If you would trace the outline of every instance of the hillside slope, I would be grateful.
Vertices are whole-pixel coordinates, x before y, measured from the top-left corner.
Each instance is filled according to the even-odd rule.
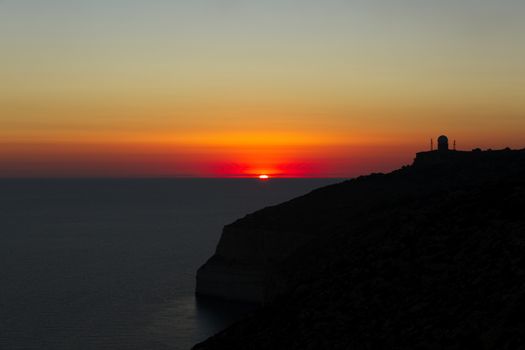
[[[285,255],[265,265],[259,265],[265,276],[261,283],[267,304],[249,317],[199,345],[195,349],[295,349],[458,348],[514,349],[524,346],[525,322],[521,317],[525,308],[525,153],[521,151],[497,151],[446,157],[438,162],[418,159],[413,165],[385,175],[372,175],[321,189],[281,205],[262,210],[232,224],[239,236],[244,231],[292,233],[309,237]]]

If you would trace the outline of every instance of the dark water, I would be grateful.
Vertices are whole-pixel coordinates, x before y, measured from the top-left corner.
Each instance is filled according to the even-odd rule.
[[[254,210],[289,199],[315,188],[339,181],[332,179],[275,179],[265,182],[249,179],[179,179],[175,180],[0,180],[0,349],[186,349],[222,329],[246,311],[249,306],[230,303],[196,301],[193,295],[195,271],[213,252],[220,236],[222,226]]]

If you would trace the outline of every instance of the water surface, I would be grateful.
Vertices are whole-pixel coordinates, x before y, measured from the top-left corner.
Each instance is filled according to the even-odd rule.
[[[213,253],[223,226],[257,209],[284,201],[326,184],[339,182],[333,179],[273,179],[267,182],[250,179],[53,180],[0,180],[0,349],[186,349],[227,326],[248,308],[244,305],[209,301],[196,301],[193,295],[196,269]]]

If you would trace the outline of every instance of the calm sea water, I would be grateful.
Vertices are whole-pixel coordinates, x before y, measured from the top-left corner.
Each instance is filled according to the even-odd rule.
[[[0,180],[0,349],[187,349],[227,326],[251,307],[241,304],[196,300],[193,296],[196,270],[213,253],[224,225],[257,209],[287,200],[321,186],[337,182],[333,179],[275,179],[265,182],[249,179],[106,180]]]

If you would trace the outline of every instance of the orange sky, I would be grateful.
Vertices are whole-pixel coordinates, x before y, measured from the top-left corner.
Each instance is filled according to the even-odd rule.
[[[525,45],[525,3],[511,0],[496,2],[485,0],[401,1],[346,1],[332,0],[232,1],[209,0],[198,2],[155,0],[144,2],[116,0],[71,1],[0,1],[0,177],[77,176],[196,176],[200,177],[249,176],[265,173],[277,176],[350,177],[374,171],[387,171],[411,162],[416,151],[428,149],[429,139],[445,132],[463,149],[481,148],[525,147]]]

